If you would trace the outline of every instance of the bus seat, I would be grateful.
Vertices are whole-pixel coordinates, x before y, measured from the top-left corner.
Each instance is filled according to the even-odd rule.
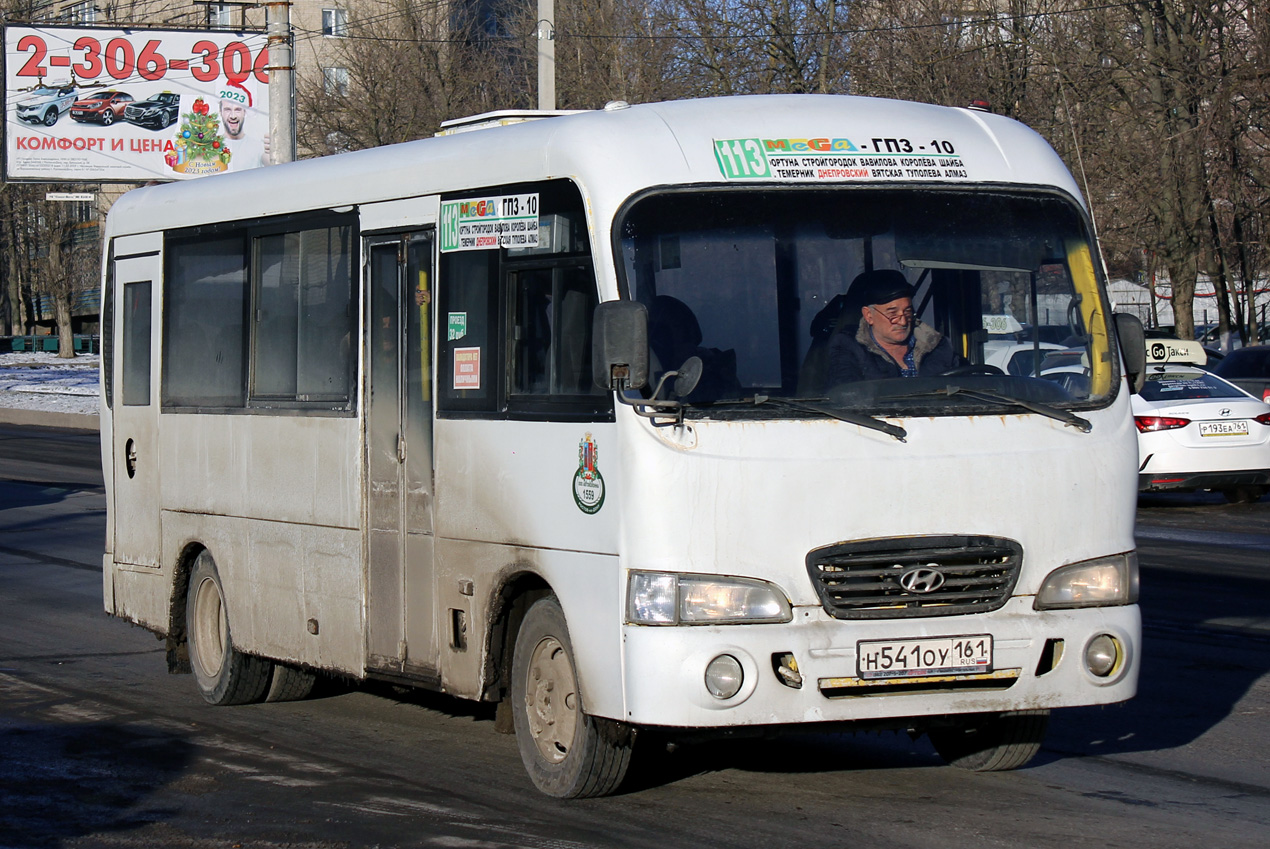
[[[665,370],[676,369],[689,357],[693,355],[702,342],[702,332],[698,321],[691,309],[679,299],[662,294],[654,298],[649,310],[649,347]]]
[[[689,357],[698,356],[703,362],[702,376],[690,398],[699,402],[737,396],[740,390],[734,349],[702,348],[703,335],[698,320],[690,308],[676,297],[660,295],[654,298],[649,310],[650,375],[653,388],[665,371],[678,369]]]
[[[853,300],[849,291],[835,296],[814,316],[809,330],[811,341],[799,372],[797,394],[801,397],[817,396],[826,389],[827,373],[827,347],[830,339],[841,323],[846,331],[848,324],[852,332],[858,324],[861,305],[857,304],[853,314],[848,310]]]

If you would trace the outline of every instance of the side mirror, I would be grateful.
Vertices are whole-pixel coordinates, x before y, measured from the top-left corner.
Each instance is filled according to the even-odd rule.
[[[603,390],[626,389],[639,389],[647,385],[649,366],[648,341],[648,311],[644,304],[636,301],[607,301],[596,306],[593,320],[592,364],[594,384]]]
[[[1117,312],[1114,316],[1116,331],[1120,349],[1123,357],[1132,392],[1136,394],[1140,392],[1145,382],[1146,360],[1146,352],[1145,335],[1142,323],[1135,315]]]

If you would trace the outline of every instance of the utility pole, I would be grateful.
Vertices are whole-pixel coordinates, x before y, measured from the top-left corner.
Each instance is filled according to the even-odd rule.
[[[291,3],[287,0],[271,0],[265,3],[266,13],[266,29],[268,49],[270,154],[271,165],[294,161],[296,153],[294,119],[293,88],[294,70],[290,18]]]
[[[555,81],[555,45],[554,0],[538,0],[538,22],[537,27],[538,49],[538,109],[546,111],[556,110]]]

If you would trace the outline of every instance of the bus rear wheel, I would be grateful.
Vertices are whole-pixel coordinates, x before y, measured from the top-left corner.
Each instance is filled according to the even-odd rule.
[[[196,560],[191,573],[186,606],[186,628],[191,666],[199,691],[206,702],[217,706],[253,703],[261,700],[268,690],[272,665],[269,661],[239,652],[234,646],[230,629],[222,583],[213,558],[208,551],[202,551]]]
[[[572,647],[561,606],[553,595],[533,603],[526,615],[517,634],[512,663],[511,700],[516,739],[525,767],[534,785],[543,793],[558,798],[586,798],[608,795],[619,787],[629,767],[634,734],[625,724],[589,716],[584,710]]]
[[[1046,734],[1050,712],[1046,710],[1031,710],[992,714],[975,714],[966,716],[954,725],[929,729],[928,735],[938,754],[950,765],[969,770],[981,772],[1013,770],[1026,765],[1038,752]]]

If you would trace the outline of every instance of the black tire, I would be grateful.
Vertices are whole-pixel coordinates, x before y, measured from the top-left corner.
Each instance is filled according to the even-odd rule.
[[[266,703],[302,700],[308,698],[315,686],[318,677],[317,673],[286,664],[275,662],[268,690],[265,699]]]
[[[974,714],[965,716],[958,725],[930,728],[928,735],[938,754],[950,765],[969,770],[981,772],[1013,770],[1026,765],[1039,751],[1048,728],[1050,712],[1046,710],[1031,710],[994,714]]]
[[[563,611],[554,595],[535,602],[526,615],[517,634],[512,663],[511,700],[516,739],[525,767],[534,785],[545,794],[557,798],[589,798],[607,795],[617,790],[629,768],[634,735],[632,729],[623,723],[591,717],[585,712]]]
[[[272,663],[264,659],[241,653],[234,647],[221,583],[214,560],[209,552],[203,551],[196,560],[191,574],[186,605],[186,632],[191,667],[199,690],[205,701],[216,706],[254,703],[263,699],[269,687]]]
[[[105,126],[110,126],[114,123],[115,117],[113,112],[108,108],[102,112],[102,124]]]
[[[46,126],[51,127],[55,125],[60,117],[60,113],[57,107],[53,107],[45,111],[42,123]]]
[[[1263,486],[1248,485],[1222,490],[1222,494],[1228,503],[1237,504],[1243,504],[1254,503],[1260,500],[1270,488]]]

